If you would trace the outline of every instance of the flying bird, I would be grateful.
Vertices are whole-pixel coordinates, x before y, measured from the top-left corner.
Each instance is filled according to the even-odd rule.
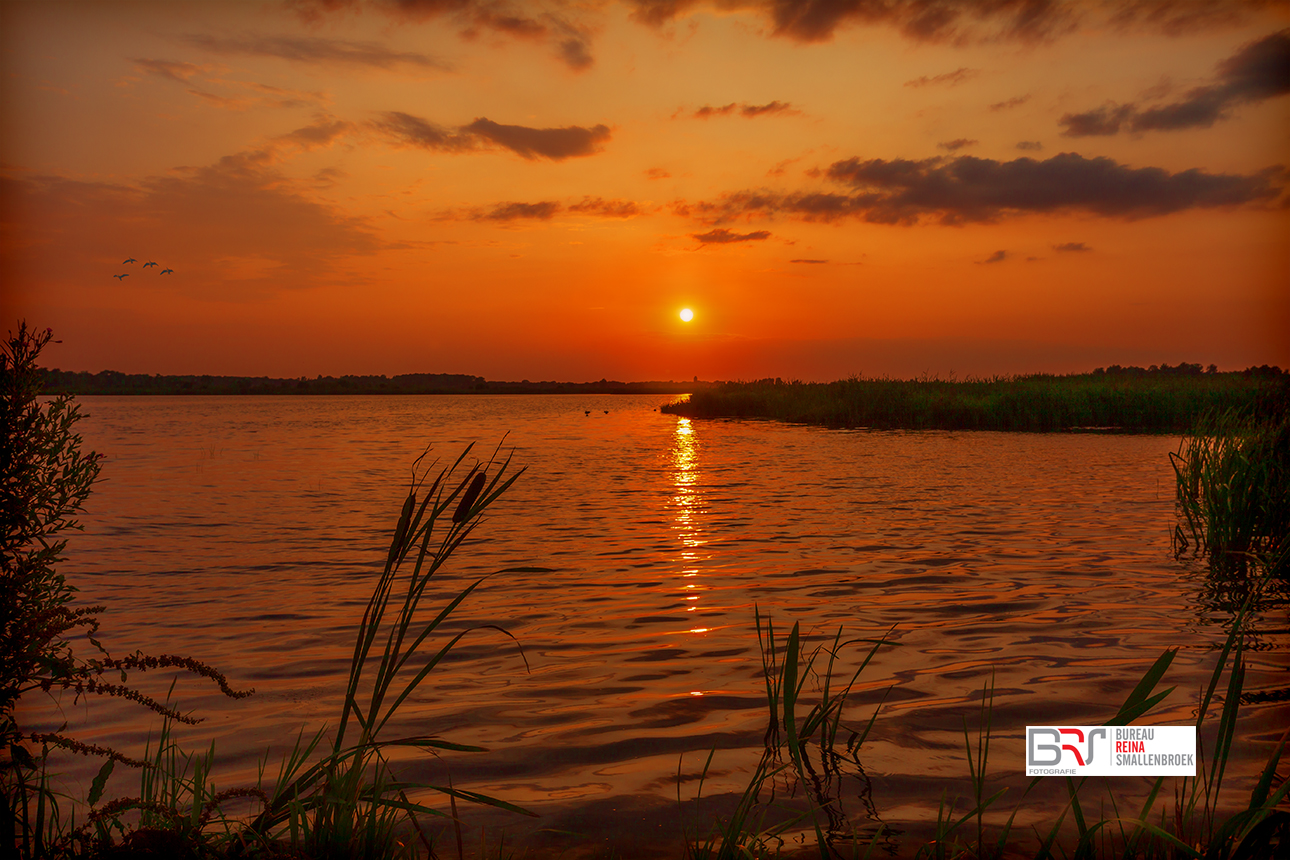
[[[114,275],[113,277],[118,279],[119,280],[124,279],[124,278],[129,276],[128,272],[122,274]]]
[[[173,269],[168,268],[166,269],[161,270],[159,274],[163,275],[169,273],[173,273]]]
[[[124,259],[123,264],[127,264],[136,262],[138,261],[134,258],[129,258],[125,260]]]
[[[156,266],[158,265],[155,261],[150,261],[146,263],[142,266],[145,268],[152,266]]]

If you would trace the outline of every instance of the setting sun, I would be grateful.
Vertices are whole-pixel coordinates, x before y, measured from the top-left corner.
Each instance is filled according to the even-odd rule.
[[[679,315],[681,320],[685,322],[689,322],[693,320],[694,314],[690,308],[686,308],[681,310]]]

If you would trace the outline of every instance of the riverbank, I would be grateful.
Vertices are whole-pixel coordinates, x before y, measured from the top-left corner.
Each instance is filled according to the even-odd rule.
[[[866,379],[856,377],[829,383],[788,383],[778,380],[718,384],[707,390],[693,392],[689,399],[662,407],[664,412],[691,418],[758,418],[835,427],[1046,432],[1110,430],[1124,432],[1185,432],[1206,412],[1250,408],[1290,384],[1290,374],[1275,368],[1257,368],[1231,373],[1202,373],[1180,372],[1176,369],[1132,372],[1099,371],[1066,376],[1038,375],[963,381]]]

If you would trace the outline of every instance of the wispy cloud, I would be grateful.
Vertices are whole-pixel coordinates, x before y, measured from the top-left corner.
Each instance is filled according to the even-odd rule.
[[[848,26],[889,26],[897,28],[907,39],[923,42],[983,42],[1015,41],[1032,43],[1048,41],[1083,27],[1146,28],[1174,35],[1238,23],[1247,12],[1266,5],[1262,0],[1212,0],[1184,3],[1173,0],[1138,0],[1109,4],[1086,0],[1005,0],[996,3],[977,0],[743,0],[736,4],[726,0],[629,0],[635,21],[657,27],[703,8],[727,10],[732,6],[756,10],[769,20],[771,34],[803,43],[830,40],[838,29]]]
[[[446,70],[449,66],[443,61],[418,52],[398,51],[376,42],[363,42],[304,36],[268,36],[249,34],[233,36],[218,36],[207,34],[188,34],[181,39],[188,45],[217,54],[274,57],[295,62],[326,65],[364,66],[387,69],[401,65]]]
[[[181,83],[188,83],[193,77],[210,71],[208,67],[186,62],[165,60],[139,58],[132,60],[139,71],[165,78]]]
[[[524,219],[548,220],[556,215],[562,208],[558,202],[552,201],[543,201],[534,203],[511,202],[498,205],[490,211],[480,216],[480,220],[509,221]]]
[[[818,259],[798,258],[796,259],[792,259],[788,262],[796,264],[826,264],[830,262],[828,259]]]
[[[1043,144],[1039,141],[1019,141],[1016,145],[1016,149],[1024,151],[1041,151],[1043,148]]]
[[[643,207],[636,201],[585,196],[581,200],[570,203],[552,200],[533,202],[522,202],[506,201],[487,207],[464,210],[451,210],[443,213],[441,217],[448,219],[465,219],[483,221],[549,220],[560,214],[583,217],[618,219],[632,218],[643,213]]]
[[[996,112],[1017,107],[1029,101],[1031,95],[1027,94],[989,105],[989,109]]]
[[[1136,132],[1177,130],[1210,127],[1219,121],[1230,118],[1232,109],[1243,104],[1255,103],[1290,93],[1290,29],[1286,29],[1249,44],[1219,64],[1213,83],[1191,89],[1181,100],[1145,108],[1138,103],[1120,104],[1110,103],[1085,112],[1065,114],[1058,122],[1064,127],[1062,134],[1071,137],[1116,135],[1123,130]]]
[[[962,67],[954,71],[930,77],[925,76],[905,82],[904,86],[918,88],[933,85],[940,85],[955,86],[979,74],[979,70]]]
[[[1285,171],[1277,168],[1250,175],[1214,174],[1195,169],[1173,173],[1156,167],[1134,168],[1104,157],[1087,158],[1075,153],[1063,153],[1042,161],[1022,157],[1007,162],[966,156],[913,160],[849,159],[833,163],[823,175],[851,189],[848,193],[744,191],[727,194],[714,201],[676,205],[677,213],[715,225],[740,218],[786,215],[813,221],[829,221],[852,217],[876,223],[915,224],[926,218],[945,224],[993,221],[1022,214],[1080,211],[1108,217],[1140,218],[1193,209],[1235,206],[1270,200],[1282,191]]]
[[[426,149],[457,152],[482,148],[491,144],[507,149],[528,160],[541,158],[556,160],[593,155],[611,138],[611,130],[603,124],[590,127],[571,126],[560,128],[533,128],[524,126],[499,124],[486,118],[479,118],[464,126],[449,128],[403,112],[392,111],[381,114],[380,118],[372,123],[372,127],[404,144]]]
[[[1009,253],[1005,250],[997,250],[988,257],[980,262],[984,264],[989,264],[1002,262],[1009,258]]]
[[[771,234],[764,230],[740,234],[724,228],[716,228],[701,234],[691,234],[694,239],[705,245],[710,244],[726,244],[753,241],[759,241],[767,239]]]
[[[694,118],[705,119],[721,116],[737,115],[747,118],[752,118],[775,114],[800,115],[800,111],[796,109],[789,103],[776,100],[765,104],[758,105],[746,103],[731,103],[717,107],[706,105],[697,109],[690,115]]]
[[[951,152],[975,145],[980,142],[975,139],[960,138],[949,141],[942,142],[937,144],[938,148]]]
[[[1068,242],[1052,246],[1054,250],[1060,252],[1091,252],[1092,248],[1082,242]]]

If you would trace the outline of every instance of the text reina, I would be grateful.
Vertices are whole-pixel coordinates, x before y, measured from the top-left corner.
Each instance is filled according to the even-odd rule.
[[[1115,753],[1146,753],[1144,741],[1154,740],[1154,729],[1149,727],[1116,727],[1114,737]]]

